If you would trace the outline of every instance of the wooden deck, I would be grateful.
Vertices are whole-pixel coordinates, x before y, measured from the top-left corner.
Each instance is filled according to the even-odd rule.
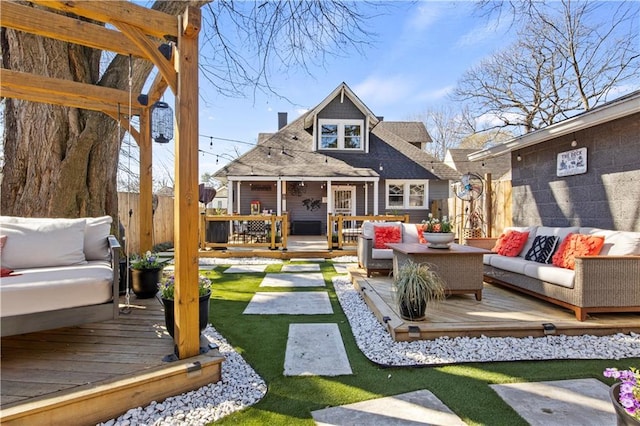
[[[346,245],[341,249],[328,249],[327,236],[289,236],[287,240],[287,250],[282,249],[272,250],[265,247],[234,247],[230,245],[224,249],[210,249],[200,250],[199,255],[203,257],[225,258],[246,257],[261,257],[286,260],[294,258],[319,258],[330,259],[335,257],[348,256],[357,256],[356,244]]]
[[[433,339],[444,336],[455,337],[461,336],[518,337],[532,336],[537,337],[546,335],[542,324],[552,324],[556,329],[548,334],[581,335],[608,335],[618,333],[640,332],[640,313],[590,314],[586,321],[581,322],[576,320],[573,312],[521,293],[484,283],[483,296],[481,301],[476,301],[473,295],[453,295],[438,304],[427,307],[427,320],[418,322],[406,321],[400,317],[392,297],[391,278],[377,276],[368,279],[364,270],[351,270],[352,282],[372,311],[396,341],[407,341],[423,339]]]
[[[137,299],[132,295],[130,314],[122,314],[118,320],[2,338],[1,343],[1,384],[0,423],[4,425],[23,424],[94,424],[116,417],[130,409],[167,398],[220,380],[222,358],[216,350],[188,359],[171,362],[162,361],[164,357],[173,353],[175,344],[164,328],[163,306],[158,299]]]

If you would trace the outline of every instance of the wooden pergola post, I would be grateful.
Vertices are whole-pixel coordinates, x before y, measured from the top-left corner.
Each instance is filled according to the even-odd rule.
[[[150,118],[151,106],[143,109],[140,115],[140,136],[138,142],[140,151],[139,166],[140,186],[138,219],[140,252],[143,253],[153,248],[153,231],[152,188],[152,155],[151,132],[151,122]]]
[[[188,7],[180,19],[176,65],[178,72],[176,104],[176,114],[177,128],[175,140],[175,264],[175,338],[179,359],[199,355],[199,312],[198,305],[199,293],[198,289],[199,265],[198,253],[199,209],[198,183],[199,179],[198,156],[198,37],[201,19],[200,9]]]

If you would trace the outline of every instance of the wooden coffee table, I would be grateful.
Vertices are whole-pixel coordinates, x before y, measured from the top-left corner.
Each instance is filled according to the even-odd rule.
[[[428,263],[433,265],[446,284],[446,294],[460,294],[473,293],[478,301],[482,300],[483,278],[483,255],[492,252],[480,248],[455,244],[451,244],[449,249],[439,249],[429,248],[426,244],[412,243],[394,243],[386,245],[393,250],[393,273],[396,277],[398,269],[409,260],[419,263]]]

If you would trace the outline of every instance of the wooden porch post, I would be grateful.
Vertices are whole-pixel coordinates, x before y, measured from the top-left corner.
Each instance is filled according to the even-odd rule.
[[[139,240],[140,254],[152,250],[153,244],[153,220],[152,197],[152,161],[151,124],[150,116],[152,106],[143,109],[140,115],[140,132],[139,141],[140,157],[139,161],[140,189],[138,220],[139,232]]]
[[[175,240],[175,339],[180,359],[199,355],[198,263],[198,233],[199,217],[198,176],[199,170],[198,161],[198,34],[200,29],[201,13],[199,8],[187,7],[183,15],[178,18],[180,23],[177,62],[176,68],[178,72],[176,103],[177,136],[175,142],[175,219],[174,226],[176,231]]]

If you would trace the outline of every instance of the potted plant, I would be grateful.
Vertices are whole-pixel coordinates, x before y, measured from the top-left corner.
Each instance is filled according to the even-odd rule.
[[[640,371],[635,368],[621,371],[615,368],[607,368],[603,374],[605,377],[614,378],[620,381],[612,385],[610,389],[610,396],[617,418],[617,424],[620,426],[636,426],[640,425]]]
[[[132,289],[135,295],[139,298],[149,298],[153,297],[157,294],[162,270],[164,266],[164,262],[160,260],[156,253],[152,253],[151,251],[147,251],[144,255],[134,255],[130,261],[131,283]]]
[[[428,246],[431,248],[442,248],[447,249],[454,240],[456,235],[452,232],[452,226],[447,216],[442,216],[441,219],[435,218],[432,213],[429,212],[428,219],[422,221],[423,227],[423,236],[427,242]]]
[[[172,274],[163,277],[160,286],[160,295],[164,306],[165,322],[167,330],[172,337],[174,337],[175,322],[174,303],[175,281],[175,276]],[[201,332],[207,327],[209,316],[209,301],[211,294],[211,281],[206,277],[201,275],[199,278],[198,289],[199,287],[199,331]]]
[[[429,302],[442,300],[445,295],[445,284],[441,277],[436,273],[431,265],[427,263],[417,263],[411,260],[407,260],[398,270],[393,282],[395,299],[398,304],[400,316],[404,319],[415,321],[424,319],[427,305]]]

